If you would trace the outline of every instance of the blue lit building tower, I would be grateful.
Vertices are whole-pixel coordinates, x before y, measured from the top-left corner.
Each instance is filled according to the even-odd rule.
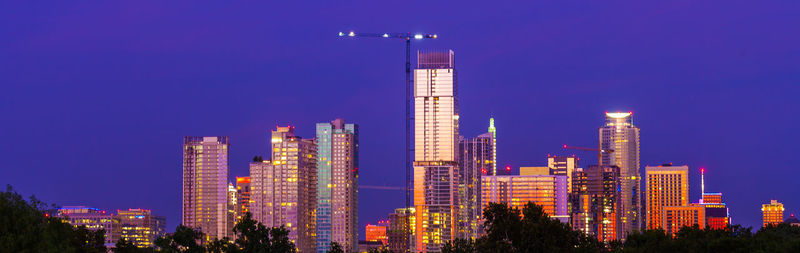
[[[317,123],[316,128],[316,134],[318,149],[317,172],[317,241],[316,252],[326,252],[330,247],[331,242],[337,242],[348,252],[356,252],[358,245],[358,164],[359,158],[358,145],[358,124],[345,124],[344,119],[337,119],[329,123]]]

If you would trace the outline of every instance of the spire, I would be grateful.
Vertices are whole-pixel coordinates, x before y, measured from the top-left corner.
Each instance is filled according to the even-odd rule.
[[[489,124],[488,132],[491,133],[492,133],[493,138],[496,138],[496,129],[494,125],[494,121],[493,117],[490,117]]]
[[[704,203],[705,190],[704,189],[704,173],[705,169],[703,168],[701,168],[701,201],[699,202]]]
[[[494,125],[494,121],[493,117],[490,117],[489,124],[488,132],[491,134],[492,138],[492,175],[497,175],[497,167],[496,169],[497,162],[496,158],[497,154],[496,131],[496,129]]]

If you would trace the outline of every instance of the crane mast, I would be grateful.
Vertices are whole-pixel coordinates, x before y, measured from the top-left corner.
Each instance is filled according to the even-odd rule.
[[[405,166],[406,180],[405,184],[406,198],[406,207],[412,207],[413,183],[412,153],[415,152],[411,143],[411,125],[414,118],[411,113],[412,88],[411,71],[411,40],[434,39],[438,37],[436,34],[423,34],[401,33],[356,33],[352,31],[347,33],[339,32],[338,36],[343,37],[383,38],[394,39],[401,39],[405,41],[405,98]]]

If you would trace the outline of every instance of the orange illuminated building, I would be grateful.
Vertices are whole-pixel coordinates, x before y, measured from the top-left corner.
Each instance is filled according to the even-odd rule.
[[[658,166],[646,166],[645,181],[646,179],[646,204],[646,219],[647,229],[652,229],[663,228],[664,220],[663,213],[664,207],[677,206],[688,206],[689,202],[688,195],[689,180],[688,175],[688,166],[673,166],[669,164]]]
[[[379,221],[379,225],[375,225],[367,224],[366,226],[365,233],[366,233],[365,237],[366,241],[380,241],[383,245],[387,245],[388,241],[387,232],[388,221]]]
[[[683,227],[697,225],[701,228],[705,228],[706,225],[705,220],[705,206],[700,204],[694,204],[694,203],[687,206],[669,206],[663,207],[662,215],[663,219],[660,225],[667,233],[667,234],[674,235]]]
[[[620,238],[624,238],[622,222],[620,215],[622,203],[622,198],[619,196],[621,187],[620,170],[618,166],[604,166],[590,165],[587,169],[576,168],[571,175],[572,179],[572,192],[570,199],[572,208],[571,213],[571,225],[573,230],[582,232],[597,239],[602,242],[610,242]]]
[[[251,190],[250,192],[250,184],[251,180],[250,177],[236,177],[236,191],[237,199],[236,197],[237,202],[235,207],[236,215],[236,219],[237,221],[241,220],[244,215],[249,211]]]
[[[783,214],[784,210],[783,204],[775,200],[771,200],[770,204],[762,204],[763,224],[764,228],[769,225],[776,225],[782,222],[784,218]]]

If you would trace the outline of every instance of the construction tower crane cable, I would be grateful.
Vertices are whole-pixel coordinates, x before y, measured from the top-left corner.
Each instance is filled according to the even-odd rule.
[[[598,156],[598,165],[602,165],[601,161],[602,157],[602,154],[605,153],[610,154],[614,152],[614,150],[612,149],[607,149],[591,148],[585,147],[569,146],[565,144],[564,143],[563,148],[564,149],[568,149],[586,151],[592,151],[597,152]]]
[[[406,58],[405,65],[405,152],[405,162],[406,184],[405,188],[406,194],[406,207],[412,207],[413,186],[412,173],[412,164],[411,157],[414,149],[411,143],[411,125],[413,118],[411,111],[412,84],[411,77],[411,40],[435,39],[439,36],[435,34],[403,33],[358,33],[351,31],[346,33],[342,32],[337,33],[339,37],[345,37],[401,39],[405,41]]]

